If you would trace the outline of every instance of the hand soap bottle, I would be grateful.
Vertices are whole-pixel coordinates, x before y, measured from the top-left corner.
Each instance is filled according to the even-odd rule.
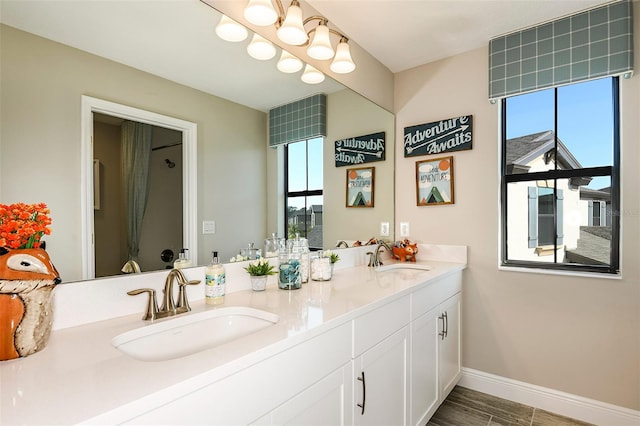
[[[217,251],[212,251],[212,262],[206,267],[205,274],[205,298],[206,304],[217,305],[224,303],[226,279],[224,266],[219,262],[218,253]]]
[[[184,248],[183,247],[180,251],[179,256],[174,262],[174,268],[179,269],[189,267],[191,266],[191,262],[188,257],[187,254],[188,249]]]

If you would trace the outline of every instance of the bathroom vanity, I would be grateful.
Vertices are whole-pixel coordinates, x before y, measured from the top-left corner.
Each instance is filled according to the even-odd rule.
[[[84,424],[300,424],[312,419],[315,424],[424,424],[460,378],[460,315],[462,270],[466,267],[466,250],[463,246],[452,261],[439,258],[421,258],[417,265],[390,265],[388,260],[381,269],[368,268],[361,257],[337,270],[331,281],[305,283],[300,290],[286,291],[271,282],[263,292],[247,290],[232,291],[220,307],[206,306],[201,299],[192,301],[192,312],[150,323],[141,320],[143,302],[138,300],[141,312],[53,331],[47,348],[27,358],[0,363],[1,408],[0,424]],[[248,308],[268,313],[276,322],[250,334],[178,358],[155,361],[144,361],[123,353],[111,341],[133,330],[186,316],[211,315],[210,311],[229,307]]]

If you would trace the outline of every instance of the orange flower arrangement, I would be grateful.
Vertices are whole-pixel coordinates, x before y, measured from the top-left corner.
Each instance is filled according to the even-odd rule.
[[[51,234],[49,226],[51,223],[50,212],[45,203],[29,204],[19,203],[8,205],[0,204],[0,247],[12,249],[39,248],[41,244],[41,236]]]

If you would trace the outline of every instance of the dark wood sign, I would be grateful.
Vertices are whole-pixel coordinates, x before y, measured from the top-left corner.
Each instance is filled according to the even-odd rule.
[[[343,139],[335,141],[335,167],[361,164],[385,160],[385,132],[379,132],[373,134]]]
[[[404,157],[438,154],[454,151],[467,150],[472,149],[472,116],[468,115],[415,126],[405,127],[404,132]]]

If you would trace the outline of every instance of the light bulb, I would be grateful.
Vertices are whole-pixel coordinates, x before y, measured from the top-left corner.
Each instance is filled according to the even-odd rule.
[[[277,31],[278,38],[284,42],[291,45],[302,45],[307,42],[308,38],[303,25],[302,15],[302,11],[297,0],[293,0],[287,11],[285,19],[281,27]]]
[[[273,24],[277,21],[278,15],[272,4],[271,0],[250,0],[244,11],[244,17],[253,24],[260,26],[268,26]]]
[[[273,44],[259,35],[255,33],[251,42],[247,47],[247,51],[250,56],[256,59],[261,60],[268,60],[274,57],[276,53],[276,49]]]
[[[322,82],[325,78],[324,74],[312,66],[307,64],[301,78],[302,81],[308,84],[317,84]]]
[[[352,72],[356,67],[356,66],[351,57],[349,46],[346,39],[342,38],[337,47],[335,56],[330,66],[331,71],[339,74],[343,74]]]
[[[302,69],[303,65],[302,61],[287,51],[282,49],[282,53],[277,65],[278,70],[285,73],[294,73]]]
[[[321,23],[316,29],[311,43],[307,49],[307,54],[314,59],[325,60],[332,58],[335,53],[331,45],[328,26],[324,23]]]
[[[248,31],[244,26],[233,20],[225,15],[222,16],[215,30],[216,34],[222,39],[226,41],[234,42],[238,42],[242,41],[246,39],[248,35]]]

